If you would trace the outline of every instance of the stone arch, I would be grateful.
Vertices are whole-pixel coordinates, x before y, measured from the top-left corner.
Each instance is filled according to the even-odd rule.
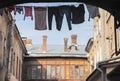
[[[9,0],[11,1],[5,0],[1,0],[0,3],[0,8],[12,5],[24,3],[35,2],[42,2],[40,3],[45,2],[50,2],[48,3],[55,2],[81,2],[96,6],[97,6],[106,10],[109,12],[120,22],[120,14],[119,16],[120,12],[120,7],[119,3],[120,1],[118,0]]]

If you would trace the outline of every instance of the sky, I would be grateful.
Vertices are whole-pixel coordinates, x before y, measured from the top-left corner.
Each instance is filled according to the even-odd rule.
[[[55,18],[53,15],[52,26],[52,30],[35,30],[34,17],[32,21],[30,17],[26,17],[25,21],[24,18],[24,14],[22,14],[16,13],[15,19],[17,20],[15,21],[20,33],[21,37],[27,37],[28,39],[32,39],[32,43],[35,44],[42,44],[42,37],[43,35],[47,35],[47,44],[58,45],[63,45],[64,43],[64,38],[67,37],[68,39],[68,44],[71,44],[71,35],[73,34],[77,34],[77,44],[80,45],[86,45],[88,41],[92,36],[93,38],[93,20],[92,18],[89,22],[88,19],[88,14],[89,16],[87,9],[86,10],[86,6],[84,3],[85,11],[85,19],[84,23],[76,24],[72,24],[72,30],[68,30],[68,24],[67,26],[66,16],[64,15],[63,23],[62,24],[61,31],[58,31],[56,28]],[[41,3],[41,5],[39,2],[39,5],[46,6],[53,6],[62,5],[59,3],[60,4],[48,3],[50,4],[46,3],[45,4]],[[36,6],[34,5],[39,6],[35,4],[24,4],[24,6],[29,6],[27,5],[31,6],[30,5],[34,6]],[[33,11],[33,16],[34,14],[34,9]],[[46,21],[47,23],[47,20]]]

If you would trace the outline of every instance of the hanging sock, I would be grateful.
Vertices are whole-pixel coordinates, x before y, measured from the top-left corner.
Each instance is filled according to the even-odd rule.
[[[24,7],[25,11],[24,17],[24,21],[26,16],[27,17],[30,16],[31,18],[31,20],[33,20],[32,7]]]
[[[44,7],[34,7],[35,21],[35,29],[38,30],[46,30],[47,29],[46,22],[46,8]]]

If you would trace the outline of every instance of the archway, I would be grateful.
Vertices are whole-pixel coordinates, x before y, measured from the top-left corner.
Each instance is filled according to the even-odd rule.
[[[11,5],[19,4],[23,3],[34,2],[81,2],[89,4],[100,7],[108,11],[109,12],[120,22],[120,17],[119,13],[120,15],[120,11],[119,7],[120,7],[119,3],[120,1],[118,0],[73,0],[75,1],[71,0],[50,0],[52,1],[46,0],[16,0],[18,1],[14,0],[10,1],[5,0],[1,0],[0,3],[0,8],[3,7]],[[4,3],[6,4],[3,4]]]
[[[120,17],[119,12],[120,14],[119,4],[118,6],[119,2],[120,1],[108,1],[98,0],[100,1],[92,0],[90,1],[86,0],[82,1],[84,0],[77,1],[79,0],[75,0],[74,2],[82,2],[86,3],[100,7],[108,11],[113,15],[115,16],[115,18],[119,20],[120,23],[120,19],[119,19]],[[37,1],[33,0],[29,0],[31,1],[25,0],[27,1],[23,1],[17,0],[19,1],[14,1],[14,0],[10,2],[8,2],[4,0],[4,1],[1,2],[3,3],[7,3],[5,4],[1,4],[0,2],[0,7],[4,7],[7,6],[21,3],[34,2],[47,2],[45,1],[49,2],[46,0],[35,0]],[[60,0],[56,2],[62,1],[63,0]],[[70,2],[68,1],[67,1],[65,2]],[[114,3],[116,4],[111,4]],[[51,2],[53,2],[52,0]]]

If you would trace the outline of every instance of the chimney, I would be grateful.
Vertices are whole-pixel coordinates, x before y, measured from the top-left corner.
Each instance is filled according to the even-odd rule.
[[[71,37],[72,41],[72,45],[77,45],[77,35],[76,34],[72,34]]]
[[[68,38],[64,38],[64,52],[67,52],[68,50],[67,46],[68,40]]]
[[[32,39],[27,39],[27,37],[22,37],[22,39],[25,45],[28,44],[32,44]]]
[[[22,37],[23,42],[26,46],[26,43],[27,37]]]
[[[42,49],[42,53],[46,53],[47,47],[47,43],[46,45],[47,41],[47,36],[45,34],[43,37],[43,42]]]
[[[32,44],[32,39],[27,39],[25,43],[26,44]]]

